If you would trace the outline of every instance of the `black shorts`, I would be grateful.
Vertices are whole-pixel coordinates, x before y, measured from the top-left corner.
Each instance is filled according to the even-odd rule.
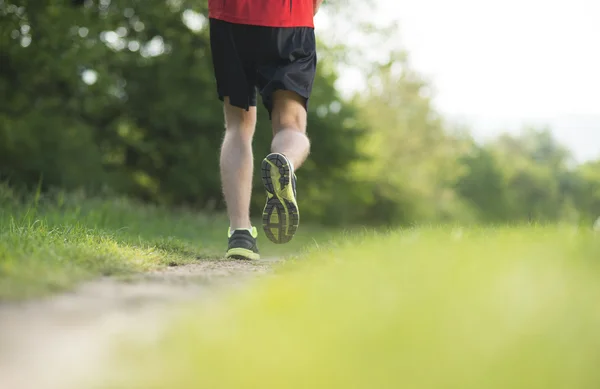
[[[228,96],[232,105],[246,110],[257,105],[257,88],[261,95],[263,103],[271,116],[272,98],[274,90],[287,90],[292,91],[305,98],[305,107],[307,107],[316,72],[317,58],[314,28],[305,27],[281,28],[235,24],[215,19],[210,19],[210,37],[212,56],[218,94],[221,100]]]

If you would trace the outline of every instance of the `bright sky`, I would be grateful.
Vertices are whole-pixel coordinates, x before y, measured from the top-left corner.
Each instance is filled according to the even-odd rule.
[[[365,14],[375,23],[384,25],[391,20],[399,21],[401,31],[397,39],[408,51],[414,67],[432,81],[436,94],[435,105],[448,116],[472,123],[476,134],[485,137],[504,129],[515,131],[525,123],[547,124],[554,128],[557,137],[574,150],[579,160],[600,157],[600,0],[504,0],[500,1],[480,0],[375,0],[378,9]],[[344,89],[361,89],[355,74],[347,73],[341,84]],[[324,23],[324,18],[317,18],[317,32]]]

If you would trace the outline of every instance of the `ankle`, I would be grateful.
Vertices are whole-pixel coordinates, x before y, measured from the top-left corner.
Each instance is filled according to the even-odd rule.
[[[294,165],[293,161],[284,154],[284,155],[286,158],[289,164],[291,172],[292,172],[296,171],[294,169]]]
[[[235,231],[243,231],[241,230],[252,232],[253,228],[253,227],[235,228],[229,227],[229,232],[231,233]]]
[[[230,222],[230,230],[245,230],[252,229],[252,223],[248,220],[249,221],[241,222]]]

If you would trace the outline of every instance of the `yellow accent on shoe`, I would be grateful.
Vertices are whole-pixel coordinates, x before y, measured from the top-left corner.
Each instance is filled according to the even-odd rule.
[[[247,249],[241,248],[233,248],[229,250],[228,250],[226,254],[226,258],[246,259],[251,260],[259,260],[260,258],[260,254]]]
[[[228,238],[229,238],[233,235],[234,231],[239,230],[246,230],[251,233],[251,236],[256,239],[258,236],[258,232],[256,228],[256,227],[252,226],[251,229],[238,229],[232,230],[230,227],[228,230]]]
[[[278,244],[290,242],[296,232],[299,222],[299,212],[292,182],[294,173],[286,157],[280,154],[272,153],[267,156],[263,161],[261,166],[263,183],[267,192],[267,199],[265,207],[263,211],[263,228],[267,237],[273,242]],[[285,180],[282,184],[282,175]]]

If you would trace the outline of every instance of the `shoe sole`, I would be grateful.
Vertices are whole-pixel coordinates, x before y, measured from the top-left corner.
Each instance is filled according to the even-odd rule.
[[[233,248],[229,250],[228,250],[226,254],[226,258],[236,259],[243,260],[259,260],[261,255],[250,250],[241,248]]]
[[[261,168],[263,183],[267,192],[267,199],[265,207],[263,211],[263,229],[268,239],[277,244],[281,244],[289,242],[293,237],[297,230],[299,223],[299,212],[291,183],[290,168],[286,160],[283,156],[276,154],[270,154],[262,161]]]

